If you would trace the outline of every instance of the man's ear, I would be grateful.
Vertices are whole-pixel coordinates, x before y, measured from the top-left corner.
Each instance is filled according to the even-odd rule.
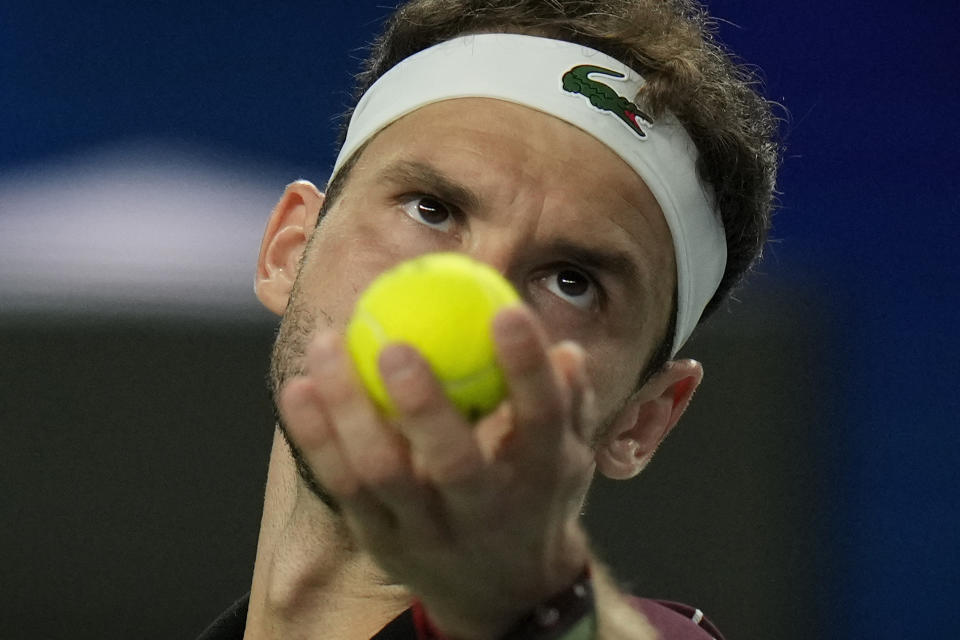
[[[311,182],[299,180],[289,185],[271,213],[262,241],[258,261],[255,283],[255,291],[258,298],[265,307],[278,315],[282,315],[286,307],[300,264],[304,249],[316,226],[324,196]]]
[[[606,433],[597,450],[596,457],[597,468],[606,476],[612,479],[627,479],[636,476],[651,459],[657,447],[677,423],[687,407],[703,376],[702,364],[693,360],[677,360],[669,362],[663,370],[654,376],[628,401]]]

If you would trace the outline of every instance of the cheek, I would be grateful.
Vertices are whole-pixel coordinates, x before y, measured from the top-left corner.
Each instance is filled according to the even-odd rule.
[[[593,375],[593,380],[599,400],[606,396],[612,404],[620,402],[635,390],[641,373],[647,362],[657,348],[667,323],[666,312],[660,312],[661,308],[651,306],[628,313],[616,315],[605,325],[605,332],[589,343],[588,351]]]
[[[610,410],[618,406],[634,391],[641,369],[640,354],[637,346],[599,348],[588,351],[588,369],[595,393],[598,407],[604,415]]]
[[[343,330],[348,322],[358,297],[376,276],[404,260],[429,250],[408,239],[409,231],[389,225],[382,214],[353,210],[348,212],[332,214],[322,222],[305,256],[299,277],[298,303],[316,311],[320,322],[326,318],[326,325]]]
[[[319,325],[340,328],[345,326],[359,293],[376,274],[380,266],[380,256],[356,246],[350,239],[338,233],[335,227],[324,228],[320,227],[304,258],[298,278],[297,304],[317,312]]]
[[[575,341],[586,351],[588,372],[596,395],[599,408],[605,410],[618,405],[634,390],[642,368],[653,349],[648,343],[654,340],[654,332],[649,330],[648,321],[636,316],[628,317],[624,314],[607,317],[601,320],[587,319],[581,312],[571,311],[572,307],[562,302],[549,308],[548,312],[535,304],[535,310],[545,327],[549,342],[554,344],[563,340]]]

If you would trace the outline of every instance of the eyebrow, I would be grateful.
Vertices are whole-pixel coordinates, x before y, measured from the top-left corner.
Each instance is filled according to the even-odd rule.
[[[457,182],[432,166],[422,162],[407,160],[401,160],[386,167],[380,174],[381,179],[400,184],[415,183],[420,188],[452,204],[461,209],[479,209],[480,199],[475,193]]]
[[[584,267],[608,273],[614,277],[631,285],[637,286],[643,294],[649,294],[649,283],[645,277],[646,271],[640,268],[637,261],[625,250],[588,246],[575,240],[557,238],[544,248],[551,254],[565,256],[570,260]],[[462,210],[475,210],[480,208],[480,200],[476,193],[427,163],[411,160],[400,160],[382,169],[379,175],[380,179],[403,185],[412,184],[454,205]]]
[[[647,295],[648,291],[646,278],[641,276],[645,273],[628,252],[617,249],[602,248],[586,246],[581,243],[564,239],[558,239],[548,244],[548,250],[557,254],[567,256],[574,262],[584,267],[608,273],[630,285],[638,286],[640,291]]]

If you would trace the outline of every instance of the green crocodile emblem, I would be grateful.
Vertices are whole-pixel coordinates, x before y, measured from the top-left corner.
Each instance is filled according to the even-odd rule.
[[[646,139],[647,135],[641,124],[648,127],[653,126],[653,119],[639,108],[635,103],[620,95],[609,86],[589,77],[592,74],[605,75],[620,79],[625,78],[624,74],[608,69],[591,65],[578,65],[565,73],[562,77],[562,86],[565,91],[585,96],[595,108],[613,113],[642,139]]]

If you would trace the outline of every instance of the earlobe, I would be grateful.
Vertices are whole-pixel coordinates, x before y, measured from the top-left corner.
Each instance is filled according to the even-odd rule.
[[[597,468],[606,476],[612,479],[628,479],[637,475],[649,462],[659,445],[675,426],[686,409],[703,376],[702,366],[694,360],[681,360],[671,362],[628,401],[606,433],[597,450],[596,458]]]
[[[271,213],[262,241],[258,261],[255,283],[255,291],[258,298],[265,307],[279,315],[284,312],[297,274],[304,249],[316,226],[324,196],[311,182],[299,180],[289,185]]]

